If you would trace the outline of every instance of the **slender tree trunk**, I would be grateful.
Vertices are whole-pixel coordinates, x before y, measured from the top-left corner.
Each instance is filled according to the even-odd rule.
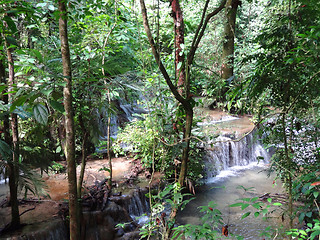
[[[293,227],[293,208],[292,189],[292,164],[291,159],[289,155],[289,149],[287,136],[286,131],[286,116],[285,112],[282,116],[282,130],[284,146],[284,150],[286,163],[286,180],[288,192],[288,202],[289,220],[289,224],[291,230]]]
[[[9,170],[9,180],[10,198],[11,212],[12,218],[11,223],[11,227],[15,228],[20,225],[20,221],[18,197],[18,192],[17,190],[19,174],[19,170],[18,166],[19,160],[19,147],[18,124],[18,119],[16,114],[12,113],[9,115],[11,116],[10,125],[11,130],[12,134],[12,145],[13,151],[12,162],[8,162]],[[8,97],[10,102],[14,101],[13,100],[13,93],[9,93],[13,90],[14,80],[14,61],[12,53],[12,49],[11,49],[5,40],[5,44],[7,49],[7,54],[9,74],[8,83],[9,87],[8,89],[9,91]]]
[[[184,44],[184,27],[183,14],[180,5],[179,0],[172,0],[171,4],[172,10],[172,15],[174,20],[175,32],[175,63],[176,79],[178,80],[177,87],[180,94],[180,95],[184,96],[185,92],[186,83],[185,78],[186,78],[185,69],[185,56],[184,51],[182,47]]]
[[[81,164],[81,168],[79,177],[78,182],[77,189],[77,193],[78,199],[81,199],[82,193],[82,188],[84,176],[86,164],[87,150],[88,133],[85,128],[83,118],[81,113],[80,112],[79,120],[79,124],[81,128],[83,136],[82,143],[82,149]]]
[[[182,47],[184,44],[184,27],[183,14],[180,5],[179,0],[173,0],[171,3],[174,22],[175,30],[175,63],[176,77],[178,80],[177,88],[180,95],[185,97],[186,101],[190,100],[186,98],[189,94],[188,89],[189,89],[186,85],[185,59],[184,49]],[[187,164],[189,155],[189,151],[191,132],[193,117],[193,111],[191,106],[183,105],[184,110],[186,115],[185,120],[185,127],[183,141],[187,143],[183,151],[181,161],[181,165],[178,183],[183,187],[187,172]]]
[[[227,0],[226,5],[225,13],[226,17],[224,25],[224,38],[222,54],[222,58],[221,75],[222,79],[226,80],[231,78],[234,74],[234,51],[235,31],[236,17],[238,5],[240,4],[240,0]],[[223,88],[221,94],[222,100],[226,100],[225,95],[229,88],[228,86]]]
[[[75,162],[75,150],[74,127],[73,111],[72,102],[72,83],[71,66],[69,45],[68,41],[67,22],[67,16],[66,1],[62,0],[59,0],[59,10],[60,14],[59,23],[59,30],[61,45],[61,49],[63,69],[63,74],[66,84],[63,90],[64,99],[65,117],[66,140],[65,151],[67,163],[68,182],[69,194],[69,207],[70,229],[70,240],[80,240],[80,226],[77,195],[76,163]]]
[[[110,130],[111,126],[111,115],[109,111],[108,116],[108,120],[107,137],[107,150],[109,166],[110,173],[110,177],[108,181],[109,188],[112,189],[112,185],[113,171],[112,166],[111,149],[111,144],[112,146],[111,137],[110,133],[111,134]],[[109,107],[111,107],[111,102],[110,91],[108,88],[107,92]]]
[[[3,118],[3,130],[4,138],[5,142],[9,145],[11,145],[12,139],[11,141],[10,135],[9,128],[10,130],[9,115],[5,115]],[[1,50],[0,56],[0,82],[6,85],[7,83],[6,75],[5,70],[4,58],[1,58],[4,55],[2,51]],[[3,104],[8,104],[8,95],[3,92],[2,96],[1,94],[1,100],[5,103]],[[2,43],[0,38],[0,45]]]

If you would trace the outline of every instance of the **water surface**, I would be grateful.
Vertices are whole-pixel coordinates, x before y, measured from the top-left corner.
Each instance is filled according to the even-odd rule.
[[[279,211],[275,212],[269,220],[267,221],[262,220],[262,217],[255,218],[253,215],[256,209],[249,207],[243,211],[238,207],[230,207],[228,206],[239,201],[237,199],[244,198],[260,197],[266,193],[282,193],[283,191],[281,184],[274,184],[274,175],[268,178],[265,166],[259,165],[253,163],[245,167],[234,167],[220,173],[217,177],[209,179],[207,184],[199,188],[197,194],[196,199],[190,202],[184,211],[179,214],[178,219],[179,224],[200,224],[200,215],[198,207],[206,205],[211,201],[213,201],[218,204],[217,208],[222,212],[224,223],[229,225],[229,232],[234,234],[243,236],[245,239],[260,240],[258,239],[269,238],[259,236],[262,231],[269,226],[279,226],[279,217],[282,212],[278,207]],[[252,211],[251,215],[241,221],[241,216],[248,211]],[[249,190],[248,191],[244,191],[243,187]]]

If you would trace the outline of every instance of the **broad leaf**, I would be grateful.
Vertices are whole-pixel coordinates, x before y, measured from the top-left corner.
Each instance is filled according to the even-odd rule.
[[[56,101],[52,100],[49,101],[49,102],[52,108],[56,110],[61,113],[64,113],[65,110],[63,105],[60,103]]]
[[[249,208],[249,204],[248,203],[244,203],[241,208],[241,210],[243,210],[247,208],[248,206]]]
[[[8,15],[3,17],[4,21],[6,21],[7,24],[11,31],[11,33],[15,34],[17,31],[18,31],[16,26],[13,20]]]
[[[320,230],[318,230],[314,231],[310,236],[310,239],[312,240],[313,239],[319,235],[320,235]]]
[[[274,206],[282,206],[282,204],[278,202],[277,203],[273,203]]]
[[[37,104],[33,107],[33,112],[35,120],[41,124],[47,124],[48,118],[48,114],[49,116],[47,108],[43,105],[39,103]]]
[[[18,115],[22,120],[25,120],[33,116],[32,115],[29,111],[28,113],[23,106],[20,106],[18,107],[12,112]]]
[[[12,159],[12,151],[9,145],[4,141],[0,139],[0,154],[4,160],[9,161]]]
[[[14,101],[10,107],[10,111],[13,112],[18,106],[22,106],[25,102],[27,100],[27,96],[24,95],[24,96],[19,97],[18,99]]]
[[[0,85],[0,93],[8,86],[5,85]]]

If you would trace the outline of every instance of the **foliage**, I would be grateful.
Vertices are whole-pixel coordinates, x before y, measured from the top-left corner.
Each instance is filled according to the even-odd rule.
[[[142,238],[150,236],[155,235],[159,236],[159,234],[163,236],[165,235],[167,230],[172,228],[174,224],[174,220],[169,218],[169,216],[167,216],[167,212],[171,209],[182,209],[194,198],[185,199],[192,194],[185,194],[181,193],[181,188],[178,183],[174,184],[170,184],[166,186],[163,190],[154,195],[147,194],[147,197],[151,199],[152,206],[151,207],[151,212],[149,217],[149,221],[145,224],[143,226],[140,230],[141,239]]]
[[[241,210],[244,210],[251,206],[253,208],[250,208],[255,210],[254,215],[255,217],[259,217],[260,215],[264,216],[265,219],[268,214],[269,214],[273,213],[276,209],[272,209],[272,206],[282,206],[282,203],[278,202],[276,202],[272,203],[272,198],[267,198],[266,202],[260,200],[259,197],[254,197],[250,198],[241,198],[239,199],[241,202],[236,203],[229,206],[230,207],[241,207]],[[241,219],[243,219],[249,216],[249,215],[253,212],[249,211],[242,215]],[[241,187],[247,191],[250,189],[245,189],[242,185]]]
[[[317,238],[320,234],[320,222],[318,219],[314,219],[313,222],[314,223],[309,223],[308,222],[307,227],[305,230],[301,229],[292,229],[288,231],[287,230],[287,235],[294,237],[294,238],[299,240],[308,239],[312,240]]]
[[[208,206],[203,206],[199,207],[200,211],[203,215],[200,220],[201,220],[201,225],[193,225],[189,224],[185,225],[181,225],[174,228],[173,237],[175,239],[184,239],[184,237],[188,237],[191,239],[207,239],[205,240],[222,239],[226,237],[222,236],[221,237],[221,233],[218,229],[223,225],[222,218],[222,214],[216,207],[217,205],[212,201],[208,203]],[[240,237],[236,239],[241,239]]]
[[[181,138],[176,128],[180,128],[184,125],[181,123],[172,123],[172,119],[174,118],[175,106],[171,105],[171,109],[170,111],[170,105],[163,109],[164,113],[158,110],[143,116],[144,119],[139,119],[127,124],[123,130],[119,132],[118,136],[113,148],[116,154],[134,153],[135,158],[140,158],[145,168],[151,168],[154,160],[155,166],[155,170],[165,173],[167,179],[173,179],[177,174],[182,148],[185,144],[177,141]],[[192,141],[190,149],[190,162],[188,174],[189,179],[195,182],[202,178],[203,163],[202,162],[203,150],[198,147],[198,141]]]
[[[60,173],[65,172],[66,168],[65,170],[65,166],[64,166],[60,163],[58,163],[54,161],[53,160],[51,167],[50,165],[49,169],[56,173]]]

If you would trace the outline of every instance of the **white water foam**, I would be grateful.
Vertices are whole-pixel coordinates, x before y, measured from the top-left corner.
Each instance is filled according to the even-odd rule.
[[[196,124],[199,126],[207,126],[216,124],[224,122],[231,121],[239,119],[238,117],[230,116],[225,116],[223,117],[219,120],[213,120],[209,122],[200,122]]]
[[[253,169],[258,167],[261,168],[265,167],[267,164],[260,161],[261,162],[252,162],[247,165],[243,166],[235,166],[231,167],[226,170],[222,170],[217,176],[208,178],[205,183],[209,184],[211,183],[215,183],[223,181],[227,178],[235,176],[238,176],[245,170]]]

